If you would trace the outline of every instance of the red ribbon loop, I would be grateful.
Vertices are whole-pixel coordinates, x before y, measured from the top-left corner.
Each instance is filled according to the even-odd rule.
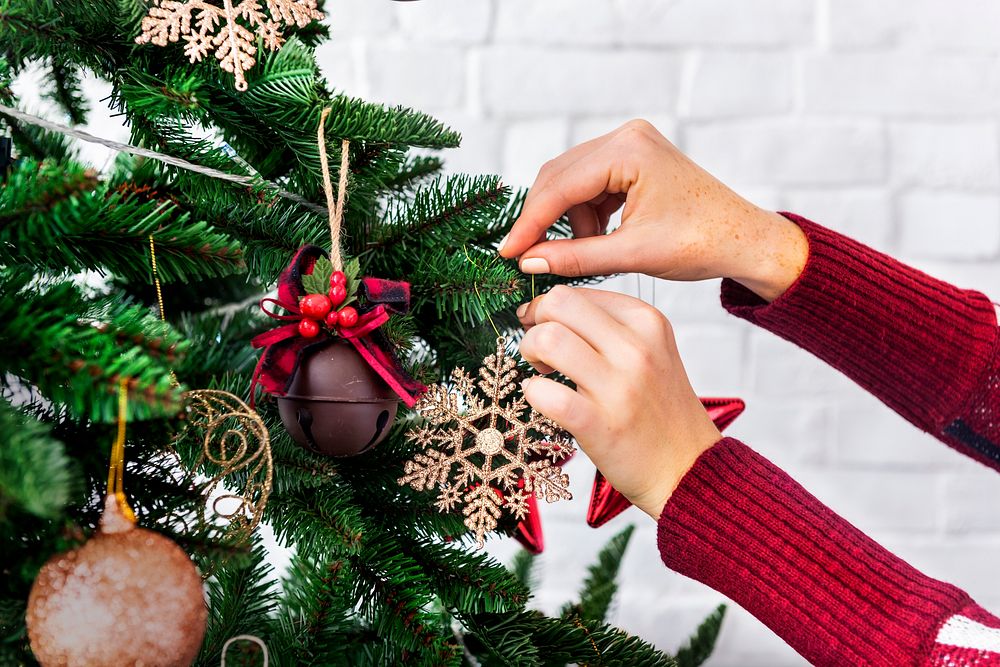
[[[291,322],[262,333],[252,339],[251,343],[254,348],[265,348],[254,370],[250,391],[251,407],[255,404],[256,388],[259,383],[265,392],[278,396],[285,395],[296,369],[311,347],[324,343],[330,339],[326,334],[313,338],[303,338],[298,331],[298,322],[303,319],[297,300],[305,294],[300,276],[310,274],[317,258],[326,254],[316,246],[307,245],[300,249],[279,279],[278,298],[261,299],[260,308],[269,318]],[[364,278],[359,287],[359,320],[351,327],[337,326],[337,335],[350,342],[376,373],[385,381],[407,406],[412,407],[427,388],[407,374],[380,334],[379,328],[388,321],[391,314],[405,312],[409,306],[409,285],[403,282]],[[278,306],[291,314],[281,314],[267,309],[268,302]]]

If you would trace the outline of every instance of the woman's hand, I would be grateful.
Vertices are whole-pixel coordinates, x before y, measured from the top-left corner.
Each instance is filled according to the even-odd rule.
[[[542,376],[527,379],[523,388],[524,396],[535,409],[570,432],[612,485],[638,507],[657,520],[675,487],[700,454],[722,437],[692,389],[678,353],[670,324],[659,311],[632,297],[598,290],[559,286],[518,309],[518,315],[527,330],[520,347],[521,355],[542,374],[557,370],[576,383],[576,390]]]
[[[769,302],[784,292],[802,272],[808,252],[807,241],[798,226],[781,216],[752,205],[691,161],[646,121],[635,120],[606,135],[576,146],[543,166],[527,196],[523,210],[499,251],[506,257],[520,256],[521,270],[527,273],[550,273],[569,276],[638,272],[672,280],[698,280],[722,277],[735,279]],[[575,239],[545,241],[545,232],[563,213],[568,213]],[[610,216],[624,205],[621,228],[605,236]]]

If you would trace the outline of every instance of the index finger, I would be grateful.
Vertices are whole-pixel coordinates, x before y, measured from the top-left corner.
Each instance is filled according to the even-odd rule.
[[[590,201],[605,192],[608,182],[608,168],[593,158],[610,139],[610,133],[576,146],[548,163],[539,174],[535,183],[529,191],[521,211],[499,251],[501,256],[509,258],[520,255],[544,236],[545,231],[573,206]]]

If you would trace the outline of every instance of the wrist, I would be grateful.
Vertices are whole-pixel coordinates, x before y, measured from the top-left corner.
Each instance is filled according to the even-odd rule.
[[[768,302],[773,301],[783,294],[798,278],[805,266],[809,252],[808,240],[799,226],[778,213],[759,209],[748,224],[748,251],[740,254],[741,262],[729,277],[746,287]]]
[[[682,452],[678,452],[674,461],[667,467],[679,472],[670,479],[664,480],[662,486],[657,490],[631,500],[633,504],[657,522],[660,516],[684,478],[702,455],[722,439],[722,433],[712,424],[702,434],[691,438],[691,446]]]

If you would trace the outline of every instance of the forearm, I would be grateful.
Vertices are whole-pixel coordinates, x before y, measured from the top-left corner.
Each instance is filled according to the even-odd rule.
[[[827,508],[782,471],[735,439],[725,438],[703,454],[685,476],[664,509],[658,524],[658,541],[662,559],[672,569],[700,581],[725,594],[757,617],[814,665],[951,665],[957,667],[994,662],[936,662],[938,638],[955,643],[956,628],[974,629],[973,639],[1000,642],[1000,633],[961,621],[968,615],[978,623],[995,628],[1000,622],[977,607],[962,590],[919,573]]]
[[[809,257],[799,278],[771,303],[731,279],[723,282],[723,305],[732,313],[757,324],[806,349],[855,380],[911,422],[980,461],[1000,469],[1000,420],[995,412],[1000,402],[1000,337],[993,304],[979,292],[958,289],[832,231],[798,217],[787,216],[801,227],[809,244]]]

